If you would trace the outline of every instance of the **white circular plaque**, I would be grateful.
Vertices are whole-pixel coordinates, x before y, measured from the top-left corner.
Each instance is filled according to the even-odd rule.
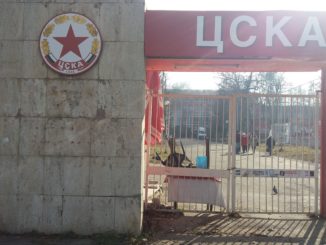
[[[43,59],[49,67],[59,73],[67,75],[72,75],[79,74],[88,70],[95,64],[99,57],[102,45],[101,36],[95,24],[85,16],[75,13],[65,13],[55,17],[48,22],[43,29],[40,36],[40,49]]]

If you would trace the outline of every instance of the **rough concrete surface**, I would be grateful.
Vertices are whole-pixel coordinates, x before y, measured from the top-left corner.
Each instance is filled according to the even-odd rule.
[[[0,2],[0,204],[0,231],[15,234],[33,232],[52,234],[71,232],[85,235],[110,231],[139,233],[141,229],[142,207],[142,161],[143,123],[145,99],[144,24],[144,0],[123,1],[117,0],[50,1],[38,0],[27,0],[15,1],[5,0]],[[40,54],[39,43],[40,34],[44,25],[55,16],[67,12],[81,13],[94,21],[102,35],[102,52],[96,64],[87,72],[74,76],[67,76],[56,73],[47,67]],[[7,244],[11,238],[5,237],[0,244]],[[27,240],[17,244],[31,244],[32,240]],[[20,241],[16,236],[13,240]]]
[[[276,215],[260,214],[245,214],[230,216],[219,213],[188,213],[174,212],[170,210],[160,211],[148,210],[145,212],[144,225],[144,232],[140,237],[120,236],[110,236],[105,235],[86,237],[80,237],[69,234],[65,236],[47,236],[34,234],[30,234],[22,236],[4,235],[0,235],[0,245],[72,245],[94,245],[103,244],[108,245],[135,244],[139,245],[151,244],[155,245],[178,244],[191,244],[196,245],[202,244],[211,245],[215,244],[234,245],[277,245],[326,244],[325,224],[325,220],[320,219],[303,215],[292,215],[280,214]]]
[[[96,243],[90,239],[61,239],[53,238],[41,237],[35,236],[37,237],[23,236],[13,236],[3,235],[1,236],[0,237],[0,245],[95,245]]]
[[[148,243],[157,245],[170,244],[223,244],[227,245],[244,244],[326,244],[325,224],[325,220],[304,216],[306,215],[291,215],[281,214],[275,215],[259,214],[251,215],[247,214],[237,215],[231,217],[224,214],[190,214],[182,215],[175,213],[149,212],[149,216],[145,217],[145,226],[148,232],[154,234]]]

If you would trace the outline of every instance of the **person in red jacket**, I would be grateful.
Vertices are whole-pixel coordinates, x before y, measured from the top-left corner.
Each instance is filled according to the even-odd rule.
[[[248,151],[248,146],[249,142],[248,135],[245,134],[247,133],[243,133],[241,137],[241,141],[242,151],[244,153]]]

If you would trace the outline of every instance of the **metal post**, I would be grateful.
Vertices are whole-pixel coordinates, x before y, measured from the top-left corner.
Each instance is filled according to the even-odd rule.
[[[207,165],[207,169],[210,169],[210,145],[209,138],[207,137],[205,137],[206,149]]]
[[[320,210],[320,215],[322,218],[326,218],[326,152],[325,148],[326,144],[326,112],[324,111],[326,108],[326,68],[323,68],[321,72],[321,112],[320,139],[320,150],[321,148],[320,157]]]
[[[231,213],[235,212],[236,190],[235,171],[234,173],[235,168],[236,146],[236,101],[237,97],[233,95],[230,99],[229,112],[229,136],[228,140],[229,144],[228,151],[228,167],[230,172],[229,179],[229,185],[228,192],[231,192]],[[228,194],[228,203],[227,210],[229,207],[230,196]]]
[[[151,137],[152,119],[152,102],[153,96],[152,91],[147,91],[147,95],[146,96],[147,100],[148,112],[148,118],[146,118],[148,125],[148,131],[146,137],[145,135],[147,144],[145,147],[146,151],[145,158],[145,199],[145,205],[147,205],[148,201],[148,178],[149,174],[148,173],[150,154]]]
[[[319,215],[318,204],[319,189],[318,182],[319,177],[318,168],[318,157],[319,141],[318,136],[319,138],[319,116],[318,118],[319,112],[319,103],[320,97],[319,92],[316,93],[315,104],[315,126],[314,124],[315,130],[315,135],[314,133],[315,141],[315,154],[314,173],[315,190],[314,197],[314,205],[315,215],[317,216]]]
[[[232,135],[231,137],[232,131],[232,127],[231,125],[233,121],[232,118],[231,108],[233,103],[232,102],[232,98],[230,97],[228,101],[229,102],[228,105],[229,112],[228,119],[229,120],[228,127],[228,148],[227,169],[229,170],[229,174],[227,180],[227,205],[226,210],[228,214],[230,211],[230,198],[231,186],[230,188],[231,182],[231,168],[232,144]]]
[[[209,139],[206,135],[205,139],[206,145],[206,149],[207,165],[207,169],[210,169],[210,144]],[[212,211],[213,209],[213,205],[209,204],[207,204],[207,210]]]

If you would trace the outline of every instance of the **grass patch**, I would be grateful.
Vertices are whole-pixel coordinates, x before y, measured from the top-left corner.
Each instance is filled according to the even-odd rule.
[[[92,242],[93,245],[94,241],[96,245],[143,245],[148,244],[148,240],[151,236],[150,234],[145,232],[138,236],[130,234],[120,234],[113,231],[112,232],[100,233],[92,235],[79,235],[73,232],[69,232],[49,235],[33,231],[33,232],[17,235],[15,235],[3,232],[0,232],[2,236],[15,239],[18,238],[17,244],[21,244],[20,240],[21,241],[32,241],[36,244],[48,245],[55,244],[71,244],[69,243],[77,244],[85,242],[88,244],[88,242]]]
[[[100,234],[94,235],[93,240],[95,240],[96,244],[101,245],[105,245],[110,244],[114,245],[123,244],[128,244],[129,236],[120,234],[112,233],[102,233],[104,234]]]
[[[285,145],[281,146],[276,145],[273,149],[272,155],[280,157],[295,160],[301,160],[310,162],[314,162],[315,160],[315,149],[310,147],[302,146]],[[265,152],[266,150],[266,146],[265,144],[261,144],[256,148],[261,152]]]
[[[96,243],[98,245],[141,245],[145,244],[149,241],[148,240],[145,235],[136,236],[127,234],[118,234],[113,232],[109,232],[107,233],[103,233],[92,236],[92,238]]]
[[[287,145],[279,146],[281,145],[276,145],[273,149],[273,156],[277,156],[282,158],[286,158],[294,160],[301,160],[310,162],[314,162],[315,160],[315,149],[310,147],[304,146]],[[160,155],[161,159],[166,159],[170,153],[170,150],[167,144],[164,144],[160,145],[155,145],[157,146],[151,148],[150,157],[150,163],[159,163],[155,160],[156,154],[156,152]],[[261,152],[266,152],[266,145],[262,143],[255,149]],[[181,146],[177,145],[176,148],[176,152],[182,152]]]

